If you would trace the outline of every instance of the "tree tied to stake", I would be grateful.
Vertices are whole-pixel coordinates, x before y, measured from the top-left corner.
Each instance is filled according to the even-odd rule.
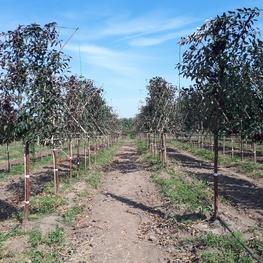
[[[215,189],[215,212],[214,217],[218,218],[218,195],[217,191],[218,165],[218,136],[220,131],[233,119],[243,119],[244,125],[248,119],[251,125],[252,114],[253,110],[255,116],[262,114],[262,107],[257,107],[258,97],[260,92],[263,75],[262,74],[262,55],[263,47],[262,42],[259,38],[259,30],[252,27],[261,13],[258,8],[245,8],[234,11],[229,11],[220,16],[207,20],[205,24],[198,28],[196,32],[182,39],[179,44],[185,48],[182,62],[176,65],[182,75],[193,80],[203,99],[203,111],[207,113],[204,117],[211,125],[211,129],[214,135],[214,167]]]

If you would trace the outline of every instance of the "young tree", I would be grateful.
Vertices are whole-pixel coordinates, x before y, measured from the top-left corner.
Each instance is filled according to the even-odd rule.
[[[55,129],[53,116],[55,112],[60,109],[61,88],[60,83],[68,67],[69,57],[64,55],[61,51],[61,42],[56,27],[56,23],[45,24],[43,28],[37,24],[33,24],[26,26],[19,26],[15,31],[2,32],[0,36],[3,40],[0,43],[0,58],[2,71],[1,88],[6,94],[16,96],[17,119],[15,131],[17,135],[22,137],[24,141],[34,142],[37,138],[41,140],[51,137]]]
[[[56,112],[61,109],[60,103],[61,93],[61,88],[60,84],[65,72],[68,68],[69,57],[64,55],[61,51],[62,46],[56,27],[56,23],[51,23],[41,27],[37,24],[33,24],[26,26],[18,26],[17,30],[0,33],[0,54],[1,78],[0,83],[1,91],[7,97],[16,97],[16,104],[17,116],[14,129],[15,134],[17,138],[22,138],[25,143],[26,174],[25,175],[26,189],[25,212],[24,219],[26,222],[28,213],[29,203],[29,145],[34,143],[38,140],[43,143],[45,139],[51,138],[56,129],[54,117],[59,115]]]
[[[141,107],[140,114],[136,117],[141,120],[142,125],[140,129],[143,129],[143,131],[155,132],[160,131],[169,126],[170,118],[175,101],[175,97],[176,87],[169,83],[164,79],[160,77],[154,77],[149,81],[149,85],[147,86],[148,94],[146,98],[146,105]]]
[[[179,44],[187,49],[183,54],[183,61],[176,66],[180,71],[183,76],[191,79],[202,93],[207,113],[206,117],[211,124],[211,129],[214,135],[214,188],[215,192],[214,205],[214,219],[218,218],[218,140],[219,132],[232,120],[244,119],[249,116],[247,111],[251,104],[256,105],[255,100],[258,95],[258,90],[262,82],[262,64],[258,62],[262,57],[262,42],[259,38],[259,30],[253,27],[254,23],[260,15],[259,8],[246,8],[235,11],[229,11],[220,16],[210,19],[193,34],[181,39]]]
[[[126,134],[126,135],[130,133],[132,130],[133,118],[122,118],[120,119],[120,123],[122,130],[122,134]]]

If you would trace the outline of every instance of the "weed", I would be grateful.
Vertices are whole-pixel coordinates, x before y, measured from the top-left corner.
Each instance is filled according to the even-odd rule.
[[[190,184],[182,180],[182,176],[179,176],[174,173],[171,179],[165,179],[161,178],[159,179],[155,179],[155,181],[159,186],[172,203],[178,204],[180,207],[184,207],[187,211],[193,211],[197,209],[199,212],[204,213],[208,212],[211,208],[207,205],[209,197],[208,193],[209,191],[206,184],[205,184],[200,181],[195,181],[194,183]]]
[[[7,240],[6,239],[4,234],[0,232],[0,245],[3,241]]]
[[[63,248],[63,244],[65,243],[65,233],[63,228],[57,226],[55,231],[49,231],[46,235],[42,235],[40,231],[39,230],[35,230],[31,231],[29,237],[28,242],[31,246],[32,249],[28,251],[25,253],[30,260],[30,262],[41,263],[47,262],[54,263],[59,262],[59,250],[60,252]],[[40,250],[40,246],[41,244],[41,248]]]
[[[32,214],[45,214],[52,213],[56,212],[58,207],[62,205],[66,204],[66,200],[56,195],[41,195],[33,198],[31,202],[31,210],[30,210]]]
[[[220,203],[227,204],[231,203],[230,202],[230,201],[226,199],[222,194],[220,197],[219,195],[219,199]]]
[[[48,232],[46,237],[44,241],[45,241],[45,244],[49,245],[51,247],[61,246],[65,241],[65,233],[63,228],[59,227],[57,227],[55,231],[52,231]]]
[[[139,140],[136,140],[137,151],[139,155],[141,155],[146,152],[147,148],[146,149],[146,145],[143,141]]]
[[[249,226],[248,229],[249,232],[252,232],[256,230],[261,231],[263,231],[263,226],[255,225],[253,226]]]
[[[30,232],[28,242],[31,246],[31,247],[36,248],[41,244],[43,237],[42,239],[42,235],[40,231],[38,230],[34,230]]]
[[[135,135],[133,134],[128,134],[126,137],[127,140],[131,140],[135,139]]]
[[[241,238],[241,234],[235,233],[236,238],[232,236],[234,235],[229,234],[221,235],[216,235],[211,232],[207,234],[207,235],[204,239],[205,243],[208,247],[213,249],[213,253],[210,251],[207,252],[202,254],[202,261],[200,261],[204,263],[219,262],[217,263],[229,262],[252,263],[253,259],[249,256],[246,253],[244,249],[240,243],[237,239],[241,240],[242,242],[246,242]]]
[[[258,255],[262,257],[261,258],[263,257],[263,241],[260,240],[256,238],[254,238],[252,239],[247,241],[247,243],[248,247],[254,250],[255,251],[257,251]]]
[[[76,216],[82,212],[83,208],[83,206],[75,206],[68,208],[68,210],[62,215],[63,221],[66,225],[73,225],[74,223],[72,219],[76,217]]]
[[[24,165],[22,164],[18,164],[16,165],[12,165],[10,171],[11,172],[3,171],[5,172],[1,173],[0,178],[0,180],[4,179],[10,176],[18,174],[23,174],[24,172]]]
[[[80,197],[85,197],[89,195],[89,190],[86,188],[85,190],[78,194],[76,194]]]
[[[101,179],[99,173],[95,173],[93,174],[85,180],[85,181],[91,185],[92,186],[96,188],[100,185],[101,181]]]

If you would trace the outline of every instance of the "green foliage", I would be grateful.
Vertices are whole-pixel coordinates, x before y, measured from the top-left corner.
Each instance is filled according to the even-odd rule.
[[[211,263],[216,262],[220,263],[231,262],[250,263],[255,262],[250,255],[249,256],[238,240],[241,240],[244,244],[246,240],[242,240],[241,235],[237,233],[235,233],[236,238],[230,234],[220,235],[216,235],[211,232],[207,234],[204,240],[208,248],[212,248],[214,250],[210,251],[209,250],[202,254],[201,258],[201,262],[206,263]]]
[[[262,259],[263,255],[263,241],[258,239],[259,238],[254,238],[248,241],[247,242],[248,247],[254,250],[255,251],[257,251],[257,253]],[[262,232],[262,229],[261,230]]]
[[[258,29],[253,27],[260,14],[259,8],[243,8],[235,11],[231,11],[207,20],[197,31],[187,37],[181,39],[179,44],[187,49],[183,54],[183,60],[176,67],[184,77],[190,78],[195,84],[189,88],[182,90],[182,113],[184,117],[186,125],[190,125],[193,130],[202,122],[205,129],[209,128],[215,135],[220,130],[233,127],[239,127],[240,131],[249,133],[258,129],[262,126],[262,92],[261,88],[262,78],[262,62],[262,55],[263,47],[262,42],[259,37],[260,33]]]
[[[31,204],[31,213],[34,214],[45,214],[57,212],[56,208],[57,209],[60,206],[67,203],[66,202],[66,201],[60,197],[56,195],[45,195],[41,196],[37,196],[32,199]]]
[[[57,227],[55,231],[52,231],[48,232],[45,238],[45,244],[49,245],[51,247],[61,246],[65,241],[65,233],[63,228],[59,227]]]
[[[100,185],[101,181],[100,175],[99,173],[95,173],[93,174],[86,179],[85,181],[91,185],[96,188]]]
[[[150,80],[147,87],[148,93],[146,99],[146,105],[140,108],[140,113],[136,117],[134,121],[134,125],[137,132],[157,132],[164,129],[164,128],[168,129],[174,126],[173,120],[174,120],[173,116],[176,109],[175,97],[176,87],[169,83],[164,79],[160,77],[155,77]]]
[[[145,142],[144,142],[140,140],[136,140],[136,145],[138,154],[141,155],[147,151],[147,150]]]
[[[26,253],[30,259],[30,262],[41,263],[48,262],[57,263],[55,262],[60,262],[59,259],[59,251],[63,249],[63,246],[65,242],[65,233],[63,228],[57,226],[55,231],[49,231],[46,235],[42,235],[42,233],[38,230],[34,230],[30,233],[28,241],[32,248],[32,250],[26,252]],[[42,248],[40,250],[40,246],[41,244]]]
[[[41,27],[37,24],[33,24],[26,26],[18,26],[16,30],[5,33],[1,33],[0,36],[3,40],[0,45],[0,53],[1,67],[5,77],[1,80],[0,85],[11,98],[15,98],[13,101],[16,106],[17,111],[14,131],[17,137],[21,137],[26,141],[34,142],[38,139],[41,141],[51,137],[55,129],[54,122],[60,111],[60,104],[58,100],[61,94],[61,85],[62,75],[68,67],[69,57],[64,55],[59,49],[54,48],[60,44],[56,23],[50,23]],[[8,63],[9,60],[17,62],[15,63]]]
[[[68,208],[66,212],[62,214],[63,222],[67,225],[73,225],[75,222],[73,220],[79,213],[80,215],[83,209],[83,206],[74,206],[69,208]]]
[[[36,248],[43,242],[43,238],[41,232],[38,230],[34,230],[30,232],[28,242],[31,246],[31,247]]]
[[[127,140],[131,140],[135,139],[135,136],[132,132],[132,134],[128,134],[126,137]]]
[[[65,84],[65,94],[63,121],[63,125],[60,129],[60,133],[71,132],[69,133],[77,135],[84,132],[90,135],[100,135],[109,134],[109,130],[116,132],[120,131],[119,121],[113,111],[111,107],[107,106],[105,99],[102,98],[103,93],[103,89],[96,87],[92,80],[88,80],[84,78],[78,78],[75,76],[71,76]]]
[[[122,134],[126,135],[130,133],[131,133],[133,126],[133,118],[122,118],[120,119],[120,123],[122,130]]]
[[[59,33],[57,29],[56,22],[47,24],[42,27],[36,23],[25,26],[20,25],[14,31],[0,32],[0,67],[1,71],[0,86],[0,126],[5,128],[0,131],[0,144],[20,138],[28,142],[32,145],[37,141],[43,144],[54,136],[58,137],[62,137],[70,133],[75,136],[82,134],[89,135],[104,135],[112,133],[120,133],[120,127],[118,119],[112,108],[108,106],[103,98],[103,89],[95,86],[93,80],[88,80],[82,76],[78,77],[73,75],[69,76],[64,75],[69,72],[69,63],[71,58],[62,52],[63,47],[62,42],[59,38]]]
[[[184,180],[182,175],[178,175],[173,172],[170,172],[170,178],[165,179],[156,177],[154,180],[164,193],[170,200],[171,202],[175,204],[179,207],[183,207],[186,212],[194,212],[197,208],[200,213],[205,213],[211,210],[208,204],[211,203],[211,195],[210,191],[205,183],[199,181],[192,176],[192,182],[188,182]]]

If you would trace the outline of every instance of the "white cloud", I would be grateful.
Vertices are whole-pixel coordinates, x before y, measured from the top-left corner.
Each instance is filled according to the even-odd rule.
[[[186,36],[194,32],[193,30],[186,30],[182,31],[177,31],[175,32],[162,35],[159,35],[151,37],[141,37],[135,38],[129,41],[129,44],[133,46],[150,46],[160,44],[172,39],[174,39]]]
[[[89,39],[97,39],[114,36],[121,36],[119,40],[125,40],[131,38],[135,38],[151,34],[166,32],[181,28],[190,24],[196,21],[196,17],[195,19],[189,17],[183,16],[167,18],[167,14],[159,12],[155,12],[148,14],[131,19],[124,15],[119,16],[111,18],[106,21],[101,25],[91,32],[91,31],[87,34]]]
[[[138,68],[138,64],[144,59],[146,59],[146,56],[140,56],[133,53],[125,52],[118,51],[103,47],[92,45],[84,45],[80,47],[82,58],[82,62],[93,65],[93,66],[97,66],[108,69],[119,74],[131,77],[141,73]],[[64,49],[70,50],[75,52],[79,52],[79,46],[67,44]]]

